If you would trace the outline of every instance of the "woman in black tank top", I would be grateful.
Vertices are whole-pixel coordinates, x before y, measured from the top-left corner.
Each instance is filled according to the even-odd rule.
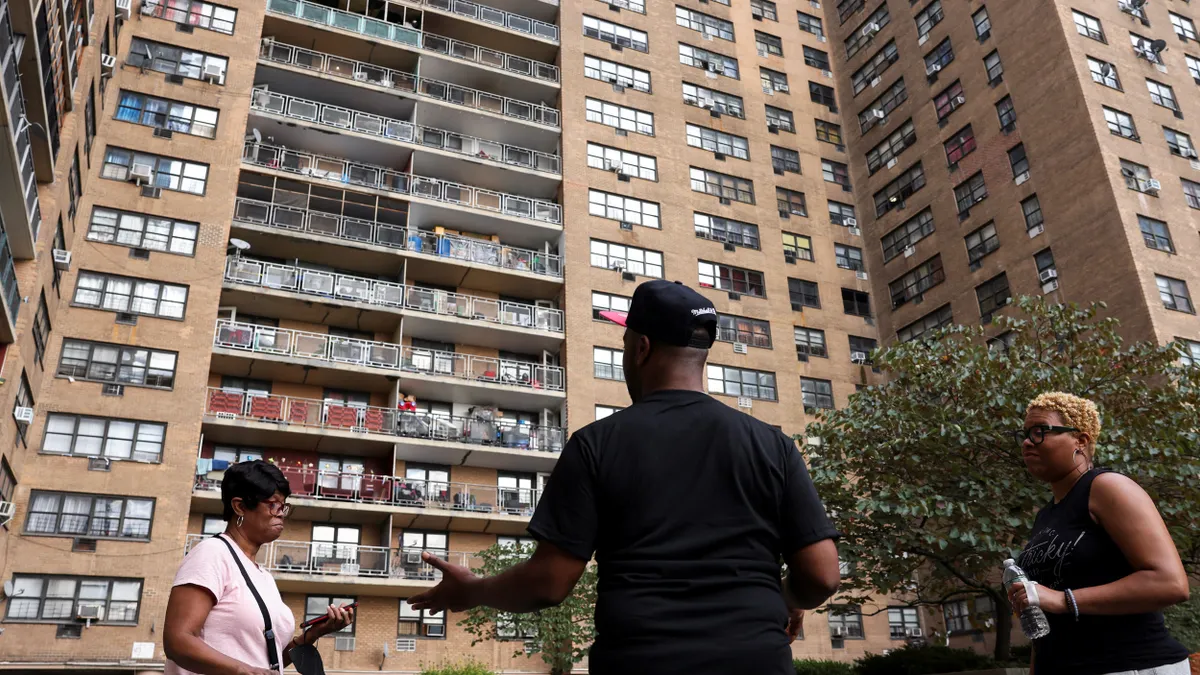
[[[1167,633],[1160,610],[1189,598],[1187,578],[1177,550],[1152,500],[1131,478],[1092,466],[1095,443],[1100,431],[1100,417],[1092,401],[1054,391],[1038,396],[1028,406],[1024,429],[1018,432],[1026,465],[1033,476],[1051,486],[1054,498],[1038,513],[1029,542],[1017,562],[1038,585],[1039,604],[1047,616],[1051,633],[1034,642],[1033,675],[1102,675],[1135,671],[1143,675],[1188,675],[1187,650]],[[1017,614],[1029,604],[1025,587],[1013,587],[1009,597]]]

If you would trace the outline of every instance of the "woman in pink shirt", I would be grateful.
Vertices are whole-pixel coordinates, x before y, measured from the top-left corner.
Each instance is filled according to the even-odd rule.
[[[281,598],[272,576],[254,561],[261,547],[278,539],[291,508],[285,501],[291,490],[281,471],[271,463],[256,460],[231,465],[222,479],[222,501],[227,528],[224,533],[201,541],[186,555],[176,575],[167,607],[164,634],[166,675],[277,675],[292,662],[290,653],[293,647],[314,643],[319,637],[342,629],[353,621],[353,608],[329,606],[327,618],[294,637],[295,617]],[[250,581],[270,616],[274,650],[268,647],[263,611],[246,580]],[[277,656],[277,669],[271,668],[271,655]]]

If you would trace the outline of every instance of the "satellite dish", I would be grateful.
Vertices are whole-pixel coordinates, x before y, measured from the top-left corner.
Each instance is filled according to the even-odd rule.
[[[1126,177],[1131,177],[1129,178],[1135,177],[1136,174],[1131,170],[1127,168],[1121,168],[1121,174]]]
[[[251,132],[254,139],[255,143],[261,143],[262,139],[261,134],[257,128],[252,128]]]
[[[1128,6],[1135,11],[1140,9],[1145,6],[1147,0],[1128,0]]]
[[[1150,44],[1150,48],[1155,54],[1159,54],[1167,49],[1167,42],[1162,39],[1155,39]]]
[[[3,591],[5,597],[12,597],[14,594],[14,583],[10,580],[6,580],[3,585]]]
[[[1111,76],[1113,71],[1113,67],[1108,63],[1102,63],[1100,69],[1102,77],[1107,78]]]
[[[229,241],[229,246],[238,250],[239,251],[245,251],[250,249],[251,245],[244,240],[236,238],[231,238]]]

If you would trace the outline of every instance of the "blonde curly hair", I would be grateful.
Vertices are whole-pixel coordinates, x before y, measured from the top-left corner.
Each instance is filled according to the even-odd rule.
[[[1090,454],[1094,455],[1096,442],[1101,430],[1101,422],[1099,412],[1095,403],[1087,399],[1063,392],[1046,392],[1039,395],[1029,402],[1026,411],[1026,415],[1030,410],[1037,409],[1056,412],[1061,418],[1064,424],[1078,429],[1089,436],[1088,450]]]

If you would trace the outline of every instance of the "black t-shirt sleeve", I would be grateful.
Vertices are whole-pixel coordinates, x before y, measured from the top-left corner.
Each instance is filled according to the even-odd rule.
[[[780,532],[783,555],[787,555],[816,542],[840,536],[828,516],[809,475],[803,458],[792,440],[783,437],[784,486],[781,510],[782,519]]]
[[[549,541],[580,560],[590,560],[595,550],[598,528],[595,467],[588,446],[577,431],[566,445],[555,466],[527,529],[538,541]]]

